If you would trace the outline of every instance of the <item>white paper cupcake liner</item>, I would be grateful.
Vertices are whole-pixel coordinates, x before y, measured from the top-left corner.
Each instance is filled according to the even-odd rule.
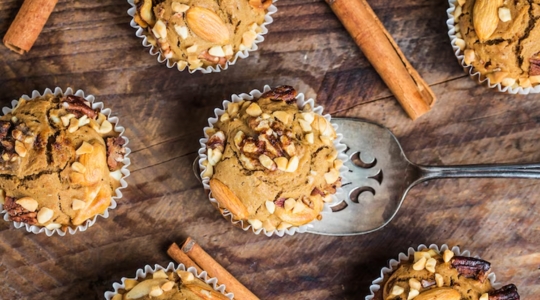
[[[425,249],[431,249],[435,250],[439,252],[443,252],[449,249],[453,251],[455,255],[460,256],[471,257],[471,253],[467,250],[461,251],[459,247],[455,246],[450,249],[447,244],[443,244],[439,249],[439,245],[431,244],[428,248],[425,244],[420,244],[416,250],[410,246],[407,253],[400,252],[397,260],[393,259],[389,260],[388,267],[381,268],[380,277],[374,280],[370,287],[371,295],[366,296],[364,300],[373,300],[375,296],[375,293],[379,291],[383,282],[384,282],[385,276],[390,276],[397,268],[401,262],[408,261],[412,256],[413,258],[415,252],[421,251]],[[501,283],[496,283],[496,277],[494,273],[490,272],[487,277],[491,284],[493,288],[497,289],[501,287]],[[473,258],[479,258],[481,257],[475,256]]]
[[[122,198],[121,189],[127,188],[127,182],[124,180],[131,174],[127,167],[132,163],[128,157],[131,151],[128,147],[125,147],[126,152],[124,156],[123,165],[120,170],[123,176],[120,180],[120,185],[115,191],[115,196],[112,196],[111,203],[104,213],[96,215],[92,218],[87,220],[81,225],[74,227],[68,227],[67,232],[60,229],[51,230],[44,227],[32,225],[22,222],[14,222],[9,220],[9,214],[3,209],[3,205],[0,203],[0,214],[4,214],[4,221],[13,222],[15,228],[25,227],[27,231],[36,234],[44,232],[47,236],[51,236],[55,233],[63,237],[67,233],[74,234],[78,231],[85,231],[96,222],[98,216],[105,218],[109,218],[109,210],[115,209],[117,205],[116,200]],[[57,87],[53,91],[47,88],[42,94],[35,89],[30,96],[26,95],[19,97],[29,101],[39,97],[51,94],[56,96],[63,95],[73,95],[81,97],[90,102],[93,110],[100,109],[100,112],[107,116],[107,120],[114,125],[114,131],[119,133],[125,141],[125,145],[129,144],[129,139],[123,135],[125,131],[124,127],[118,125],[119,121],[118,117],[111,117],[111,109],[105,108],[103,102],[96,102],[93,95],[86,96],[82,90],[78,90],[74,93],[72,89],[68,87],[64,92],[61,88]],[[4,115],[12,111],[18,105],[18,100],[12,100],[11,104],[11,108],[7,107],[3,107],[2,111]]]
[[[113,287],[114,291],[109,291],[105,292],[104,296],[106,300],[111,300],[114,295],[118,294],[118,289],[125,289],[125,279],[132,279],[137,280],[146,278],[149,275],[159,270],[164,270],[165,272],[178,271],[178,270],[187,271],[191,273],[198,278],[202,280],[211,286],[214,290],[218,291],[223,294],[230,299],[234,299],[234,295],[231,293],[225,293],[226,287],[224,284],[218,285],[218,279],[209,277],[206,271],[202,271],[199,275],[196,269],[192,267],[186,269],[182,263],[177,266],[171,261],[166,268],[156,264],[153,268],[149,265],[147,265],[143,268],[136,270],[136,278],[130,278],[122,277],[120,283],[113,283]]]
[[[220,207],[217,201],[212,195],[209,184],[210,178],[202,176],[207,168],[203,163],[207,158],[206,149],[206,144],[208,140],[207,130],[212,128],[222,114],[225,113],[229,104],[244,101],[250,101],[255,98],[259,98],[263,93],[271,90],[270,85],[265,85],[263,91],[256,90],[252,90],[249,94],[243,93],[239,95],[234,94],[230,97],[232,101],[226,100],[223,101],[223,109],[216,108],[214,111],[215,116],[208,119],[209,126],[203,129],[205,137],[199,140],[201,147],[198,152],[199,156],[199,161],[200,175],[205,190],[209,192],[209,198],[212,204],[220,210],[225,218],[230,219],[232,223],[239,226],[245,231],[250,229],[257,235],[262,233],[269,237],[275,234],[282,238],[285,234],[292,235],[297,232],[302,233],[307,232],[308,228],[312,227],[311,223],[300,226],[294,226],[284,230],[280,230],[266,231],[263,227],[257,230],[253,229],[249,223],[242,220],[234,220],[232,214],[226,209]],[[314,113],[322,116],[330,122],[332,117],[329,114],[323,115],[323,107],[315,104],[313,99],[305,100],[304,93],[298,93],[296,100],[297,105],[301,110],[307,103],[311,106]],[[343,135],[338,132],[338,125],[331,123],[333,127],[336,132],[336,139],[332,142],[338,153],[337,159],[347,162],[349,158],[345,153],[347,146],[341,142]],[[333,201],[329,203],[324,203],[322,212],[332,212],[331,207],[341,202],[337,199],[344,199],[346,194],[340,186],[332,196]],[[346,174],[348,169],[345,165],[340,168],[340,174]],[[318,222],[316,220],[311,222]]]
[[[449,4],[449,9],[447,9],[447,13],[448,19],[446,23],[449,29],[448,34],[451,41],[451,45],[459,62],[464,69],[470,76],[474,80],[483,85],[485,84],[487,87],[495,89],[500,92],[511,94],[518,94],[525,95],[535,93],[540,93],[540,84],[533,87],[529,87],[525,88],[521,87],[504,86],[500,83],[492,84],[490,79],[475,70],[472,65],[467,65],[464,60],[464,53],[457,44],[456,42],[458,38],[456,35],[454,12],[457,6],[457,0],[448,0]]]
[[[257,34],[257,36],[251,48],[237,52],[232,59],[228,60],[224,68],[220,65],[213,66],[201,67],[194,69],[190,69],[189,66],[185,68],[190,74],[199,71],[205,74],[215,72],[219,72],[222,70],[227,70],[230,65],[234,65],[239,58],[246,58],[249,56],[249,52],[256,51],[258,48],[257,44],[264,41],[264,35],[268,33],[267,26],[273,22],[271,15],[277,12],[277,7],[272,4],[267,8],[267,12],[261,25],[261,32]],[[136,36],[143,39],[142,43],[144,47],[148,47],[150,55],[157,55],[157,59],[159,63],[166,63],[167,68],[173,68],[177,63],[165,57],[158,48],[150,43],[144,33],[144,29],[137,24],[134,19],[136,12],[136,5],[133,0],[127,0],[131,7],[127,12],[133,19],[131,20],[130,25],[131,27],[136,29]],[[275,3],[277,0],[273,0]]]

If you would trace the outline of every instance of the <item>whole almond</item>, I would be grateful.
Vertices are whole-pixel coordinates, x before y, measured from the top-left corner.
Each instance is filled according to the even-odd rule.
[[[191,7],[186,14],[187,26],[199,37],[207,41],[219,44],[226,44],[229,40],[229,31],[225,24],[218,15],[209,9],[198,7]]]
[[[421,293],[413,299],[418,300],[462,300],[461,295],[458,291],[451,288],[448,288],[445,287],[441,288],[437,288],[431,289]]]
[[[498,25],[499,21],[498,12],[498,8],[503,5],[503,0],[478,0],[474,3],[473,12],[473,25],[480,42],[486,41],[495,31]]]
[[[245,205],[241,201],[225,184],[220,181],[216,179],[211,179],[209,183],[212,193],[214,197],[218,202],[222,206],[227,209],[233,214],[235,218],[240,219],[246,219],[249,214],[247,209]]]

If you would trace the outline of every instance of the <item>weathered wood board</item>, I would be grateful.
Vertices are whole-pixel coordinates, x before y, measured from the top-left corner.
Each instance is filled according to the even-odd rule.
[[[259,50],[220,74],[191,74],[167,68],[150,55],[129,25],[127,1],[60,0],[33,49],[23,57],[0,46],[0,105],[5,106],[20,95],[55,87],[83,89],[113,109],[130,140],[132,167],[125,194],[109,219],[101,219],[86,232],[64,237],[50,237],[28,233],[0,221],[0,299],[103,299],[104,292],[112,289],[112,283],[148,264],[166,265],[170,260],[165,251],[171,242],[180,242],[191,235],[227,269],[262,299],[362,299],[368,294],[371,281],[379,276],[380,269],[399,253],[423,243],[458,245],[490,261],[500,283],[516,283],[523,299],[536,299],[540,293],[540,181],[523,179],[468,179],[432,181],[413,188],[392,224],[375,233],[352,237],[331,237],[308,234],[267,238],[234,228],[210,205],[201,186],[190,171],[203,129],[214,109],[232,94],[284,84],[292,85],[322,105],[334,116],[364,118],[387,126],[398,136],[410,160],[423,164],[469,164],[473,163],[540,162],[540,95],[516,96],[501,94],[476,84],[461,69],[450,47],[446,24],[447,1],[413,0],[369,0],[372,6],[411,62],[432,87],[438,98],[433,110],[413,123],[407,117],[323,0],[279,0],[270,31]],[[0,36],[4,35],[23,1],[19,0],[0,0]]]

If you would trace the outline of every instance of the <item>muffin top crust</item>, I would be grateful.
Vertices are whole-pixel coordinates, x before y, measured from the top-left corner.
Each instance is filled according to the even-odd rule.
[[[225,66],[226,62],[232,59],[237,52],[251,48],[258,33],[262,31],[261,25],[264,21],[266,10],[271,4],[272,0],[224,0],[220,1],[212,0],[166,0],[162,1],[142,0],[136,0],[137,9],[135,20],[140,26],[146,29],[145,33],[150,43],[157,47],[167,59],[177,62],[178,69],[182,70],[187,67],[192,70],[201,67],[220,65]]]
[[[337,155],[333,142],[336,137],[334,129],[327,119],[315,113],[309,105],[299,108],[296,101],[296,92],[291,86],[282,86],[262,94],[260,98],[247,101],[230,103],[226,111],[208,134],[206,171],[203,177],[210,177],[210,188],[213,195],[222,207],[226,208],[233,214],[235,219],[246,220],[256,229],[263,228],[268,231],[303,225],[319,217],[324,201],[331,201],[331,196],[341,184],[339,170],[342,164]]]
[[[535,86],[540,83],[540,0],[533,0],[529,1],[523,0],[510,1],[496,0],[458,0],[454,15],[460,36],[464,39],[463,51],[465,64],[473,66],[475,70],[490,79],[491,84],[500,83],[504,86],[521,87],[525,88]]]
[[[167,272],[163,270],[159,270],[143,279],[124,279],[124,288],[120,289],[117,294],[113,296],[111,300],[116,300],[139,299],[143,300],[147,299],[174,300],[207,300],[211,299],[220,300],[228,300],[230,299],[218,291],[214,290],[211,286],[196,277],[191,272],[179,270]]]
[[[490,262],[475,258],[455,255],[453,251],[448,249],[441,253],[433,249],[417,251],[408,261],[401,262],[395,271],[385,279],[381,289],[375,299],[413,299],[422,300],[435,299],[458,300],[464,299],[475,300],[519,300],[517,288],[511,284],[495,290],[487,278],[491,268]]]
[[[10,220],[53,229],[80,225],[88,219],[105,211],[110,204],[114,190],[120,183],[122,162],[125,154],[124,139],[115,131],[105,115],[91,108],[91,104],[83,98],[74,95],[56,96],[50,94],[27,101],[21,98],[16,108],[0,118],[0,141],[1,145],[0,172],[0,187],[4,202],[3,207],[8,213]]]

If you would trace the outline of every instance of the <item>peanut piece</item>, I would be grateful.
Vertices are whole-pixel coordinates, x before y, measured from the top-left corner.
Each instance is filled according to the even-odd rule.
[[[445,263],[451,262],[450,261],[454,255],[454,252],[448,249],[443,252],[443,259]]]
[[[415,264],[414,262],[413,268],[414,270],[419,271],[424,269],[426,265],[426,261],[427,261],[425,257],[421,257]]]
[[[262,111],[260,107],[257,103],[254,102],[250,104],[246,110],[246,113],[251,116],[256,117],[262,114]]]
[[[37,219],[40,224],[43,224],[47,222],[53,218],[54,212],[53,210],[46,207],[44,207],[38,212],[37,217]]]
[[[30,197],[24,197],[14,201],[25,209],[31,212],[35,212],[38,206],[38,205],[37,201]]]

